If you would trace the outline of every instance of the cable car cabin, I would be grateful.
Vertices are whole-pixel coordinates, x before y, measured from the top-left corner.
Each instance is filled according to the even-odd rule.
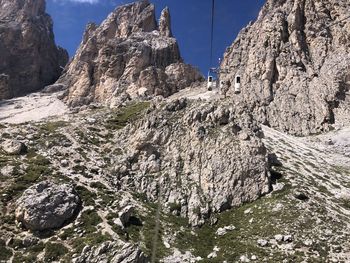
[[[241,92],[241,78],[238,74],[237,76],[236,74],[235,79],[234,92],[237,94]]]
[[[215,88],[216,88],[216,79],[213,79],[215,78],[211,75],[208,75],[207,89],[210,91]]]

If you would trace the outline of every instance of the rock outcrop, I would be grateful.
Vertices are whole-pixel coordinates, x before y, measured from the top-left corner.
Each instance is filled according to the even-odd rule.
[[[218,213],[243,203],[252,201],[269,192],[270,180],[268,169],[266,150],[260,138],[262,134],[260,129],[250,114],[238,107],[234,108],[232,104],[208,103],[187,103],[183,100],[178,100],[168,105],[165,110],[153,112],[149,118],[125,128],[117,137],[116,146],[127,150],[124,155],[119,155],[116,161],[114,183],[121,190],[135,189],[136,192],[143,193],[153,202],[161,198],[161,201],[170,212],[189,218],[189,222],[194,226],[200,225],[214,213]]]
[[[15,140],[6,140],[1,144],[1,148],[6,154],[11,155],[18,155],[22,154],[26,152],[27,148],[25,144],[19,141]]]
[[[137,245],[134,245],[129,243],[113,242],[107,241],[98,246],[91,247],[87,246],[83,249],[81,255],[77,258],[73,259],[73,263],[98,263],[102,262],[123,263],[145,263],[149,262],[149,260]]]
[[[226,51],[221,67],[223,71],[222,77],[224,81],[228,81],[233,85],[235,74],[241,75],[242,81],[242,94],[232,96],[235,101],[243,101],[254,113],[260,122],[283,131],[293,134],[302,135],[327,131],[337,118],[336,109],[340,107],[345,99],[350,88],[350,22],[348,18],[350,5],[348,1],[332,0],[319,1],[303,0],[268,0],[260,13],[256,22],[250,24],[240,32],[235,42]]]
[[[55,82],[59,77],[63,67],[68,61],[68,53],[63,49],[56,46],[53,33],[53,24],[49,15],[45,13],[45,0],[0,0],[0,100],[22,95],[28,93],[39,90],[46,86]]]
[[[198,80],[202,79],[201,74],[191,66],[184,64],[181,58],[177,41],[172,36],[170,25],[170,14],[168,9],[163,10],[158,27],[155,16],[155,7],[146,0],[126,5],[116,8],[100,26],[93,24],[88,25],[84,34],[82,42],[75,56],[58,82],[66,85],[68,89],[66,97],[66,101],[71,105],[87,104],[93,101],[116,104],[120,103],[121,98],[130,98],[154,96],[161,95],[166,97]]]
[[[61,227],[63,223],[70,219],[74,214],[79,206],[80,200],[74,189],[71,185],[65,184],[60,185],[47,181],[43,181],[27,189],[17,201],[16,216],[17,221],[21,222],[27,228],[34,231],[39,231]]]

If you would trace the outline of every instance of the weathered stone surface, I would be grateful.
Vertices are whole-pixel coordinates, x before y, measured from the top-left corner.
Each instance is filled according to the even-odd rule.
[[[66,51],[55,45],[52,25],[52,21],[49,15],[45,13],[45,0],[0,0],[0,100],[22,95],[28,93],[42,89],[45,86],[54,83],[58,78],[62,70],[68,60],[68,55]]]
[[[129,98],[147,97],[161,95],[166,97],[198,80],[203,79],[199,71],[188,65],[184,64],[181,58],[177,41],[171,34],[169,9],[165,9],[162,13],[159,28],[155,17],[155,7],[146,0],[134,3],[122,6],[113,11],[100,26],[89,24],[86,29],[82,42],[74,58],[63,75],[58,82],[64,84],[68,88],[65,100],[71,105],[85,104],[96,101],[118,106],[120,97],[125,96]]]
[[[16,202],[16,219],[20,222],[27,228],[31,230],[40,230],[38,231],[61,227],[63,223],[70,219],[74,214],[79,206],[80,200],[74,189],[71,185],[65,184],[60,185],[47,181],[43,181],[28,188]]]
[[[136,192],[145,193],[149,201],[157,201],[160,194],[163,205],[169,203],[168,207],[176,207],[180,215],[189,218],[189,222],[194,226],[203,224],[210,214],[220,212],[230,208],[256,199],[269,191],[269,176],[267,162],[266,150],[260,139],[262,133],[250,114],[239,108],[233,108],[232,104],[210,103],[194,103],[187,106],[185,104],[176,111],[168,111],[169,107],[165,106],[165,109],[150,113],[149,117],[134,125],[129,126],[118,134],[116,144],[123,149],[127,149],[124,155],[118,157],[115,169],[114,183],[123,190],[135,189]],[[249,134],[248,138],[241,139],[240,133]]]
[[[72,260],[75,263],[105,263],[109,262],[114,263],[144,263],[149,262],[148,258],[143,253],[138,246],[128,243],[120,244],[120,242],[113,242],[107,241],[98,246],[90,247],[88,246],[84,248],[80,256]]]
[[[238,95],[232,95],[234,101],[242,101],[248,105],[260,122],[292,134],[305,135],[329,130],[330,125],[337,120],[337,108],[342,107],[343,102],[347,100],[347,92],[350,88],[350,19],[342,21],[348,15],[350,6],[348,1],[334,0],[317,1],[309,0],[292,0],[282,1],[268,0],[260,13],[256,22],[250,24],[242,30],[234,43],[226,51],[221,67],[225,73],[222,74],[223,80],[234,84],[234,75],[239,74],[242,78],[242,93]],[[348,107],[345,106],[344,115],[348,115]]]
[[[15,140],[5,140],[1,145],[2,150],[7,154],[12,155],[18,155],[22,154],[26,152],[27,148],[25,144],[19,141]]]

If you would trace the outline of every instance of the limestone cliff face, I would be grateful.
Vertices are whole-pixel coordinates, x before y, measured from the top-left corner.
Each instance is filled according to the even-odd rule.
[[[337,120],[339,110],[346,99],[347,92],[350,88],[350,20],[345,19],[349,14],[350,2],[346,0],[325,0],[321,1],[305,0],[268,0],[261,11],[256,22],[249,25],[241,31],[234,43],[226,51],[221,67],[223,71],[222,78],[226,81],[233,83],[235,74],[240,74],[242,78],[242,94],[233,96],[233,100],[245,102],[261,122],[283,131],[293,134],[303,135],[325,131]]]
[[[84,104],[94,101],[106,103],[118,104],[121,97],[145,97],[153,95],[168,96],[180,89],[188,86],[193,82],[202,78],[198,71],[188,65],[184,64],[181,58],[178,45],[176,39],[172,37],[170,26],[170,15],[168,9],[164,10],[160,19],[160,26],[158,27],[155,16],[155,7],[147,1],[139,1],[139,2],[122,6],[113,11],[99,27],[94,24],[88,24],[81,44],[73,60],[69,65],[65,73],[58,82],[66,85],[68,89],[66,100],[70,105]]]
[[[45,0],[0,0],[0,99],[4,99],[22,95],[31,92],[38,90],[47,85],[54,83],[58,78],[62,70],[68,60],[68,55],[66,51],[55,45],[52,25],[52,21],[49,15],[45,13]]]
[[[120,131],[114,143],[126,152],[117,157],[114,169],[114,176],[110,178],[117,188],[143,193],[153,202],[160,198],[165,207],[176,206],[178,215],[188,218],[191,225],[196,226],[202,225],[211,215],[245,203],[250,202],[269,192],[270,188],[270,176],[266,149],[261,139],[262,131],[251,114],[228,103],[216,102],[206,103],[200,102],[188,103],[184,98],[168,104],[165,110],[156,109],[146,118]]]

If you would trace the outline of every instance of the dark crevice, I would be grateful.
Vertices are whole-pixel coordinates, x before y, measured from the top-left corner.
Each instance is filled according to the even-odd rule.
[[[273,70],[273,74],[272,78],[270,82],[270,101],[271,103],[274,99],[274,87],[279,78],[279,72],[277,68],[276,58],[275,60],[274,58]]]
[[[283,30],[282,28],[282,41],[285,43],[287,43],[289,40],[290,35],[288,29],[289,25],[287,19],[284,19],[282,26]]]
[[[321,125],[326,124],[334,124],[335,122],[335,118],[334,109],[338,108],[340,105],[340,103],[346,99],[347,93],[350,89],[350,87],[346,82],[342,81],[341,81],[337,83],[338,85],[338,90],[333,101],[327,101],[328,109],[329,114],[325,118],[321,124]]]

